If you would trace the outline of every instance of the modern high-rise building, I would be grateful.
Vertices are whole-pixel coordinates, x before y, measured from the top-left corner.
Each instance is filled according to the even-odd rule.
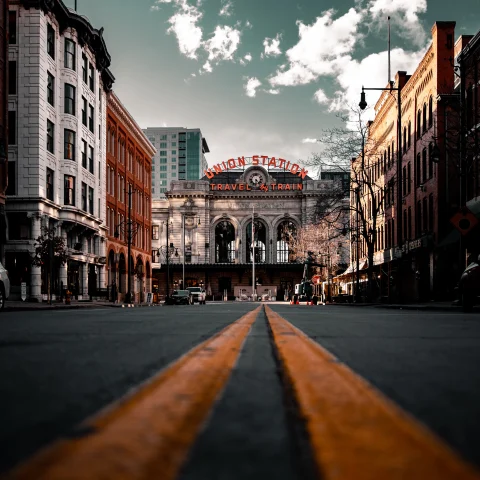
[[[143,130],[147,137],[157,150],[152,165],[152,199],[165,198],[165,192],[170,189],[170,181],[175,180],[197,180],[204,176],[204,171],[207,167],[205,153],[209,153],[209,147],[199,128],[163,127],[150,127]]]

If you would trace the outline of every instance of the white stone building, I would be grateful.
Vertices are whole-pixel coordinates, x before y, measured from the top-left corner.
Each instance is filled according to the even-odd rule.
[[[33,253],[35,240],[41,233],[41,226],[55,227],[58,235],[64,236],[68,247],[69,259],[66,265],[55,268],[53,274],[53,293],[58,295],[68,287],[79,298],[96,295],[105,285],[106,232],[105,228],[106,206],[105,184],[106,158],[106,92],[110,91],[114,80],[109,70],[110,57],[100,30],[93,28],[87,18],[66,7],[60,0],[10,0],[10,10],[16,12],[16,44],[10,44],[10,72],[16,72],[16,94],[9,95],[9,129],[15,129],[15,143],[9,145],[9,186],[6,209],[7,223],[6,266],[13,274],[12,298],[19,293],[20,282],[27,282],[27,295],[33,299],[41,299],[47,293],[46,269],[32,266],[29,255]]]

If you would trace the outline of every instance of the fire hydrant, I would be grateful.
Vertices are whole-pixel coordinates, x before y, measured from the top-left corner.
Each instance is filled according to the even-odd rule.
[[[65,304],[69,305],[71,302],[71,297],[72,293],[68,290],[67,289],[65,296]]]

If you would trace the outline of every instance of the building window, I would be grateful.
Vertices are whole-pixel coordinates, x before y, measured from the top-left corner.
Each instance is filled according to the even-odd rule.
[[[55,31],[53,27],[49,24],[48,23],[47,30],[47,52],[49,56],[53,59],[55,59]]]
[[[9,161],[8,164],[8,185],[6,191],[6,195],[15,195],[16,193],[16,162]]]
[[[411,145],[411,123],[409,120],[408,126],[407,139],[407,143],[409,149]]]
[[[89,163],[89,172],[93,174],[94,172],[94,150],[92,146],[89,146],[88,165]]]
[[[415,233],[416,238],[418,238],[420,236],[421,228],[421,203],[420,199],[417,203],[415,223],[416,232]]]
[[[160,140],[167,140],[167,135],[161,135]]]
[[[8,35],[9,44],[16,44],[17,42],[17,18],[16,11],[10,9],[9,14]]]
[[[16,95],[17,91],[17,62],[15,61],[9,61],[8,84],[8,93],[14,95]]]
[[[418,153],[416,158],[415,173],[415,179],[417,187],[421,182],[421,157],[420,153]]]
[[[428,220],[427,199],[425,196],[423,199],[423,230],[424,232],[428,230]]]
[[[64,178],[64,204],[67,205],[74,206],[75,204],[75,177],[70,175],[65,175]]]
[[[46,198],[49,200],[54,201],[54,171],[48,168],[46,170]]]
[[[55,79],[53,75],[49,72],[47,72],[47,99],[48,103],[52,106],[54,106],[54,101],[55,83]]]
[[[429,223],[429,231],[432,232],[433,232],[434,228],[434,205],[433,200],[434,202],[433,195],[434,194],[430,194],[429,197],[429,205],[428,209],[429,213],[428,217]]]
[[[89,187],[89,195],[88,208],[88,212],[93,215],[94,213],[94,189],[91,187]]]
[[[407,192],[407,171],[406,166],[403,167],[402,182],[402,195],[405,196]]]
[[[428,116],[428,121],[429,127],[432,127],[433,123],[433,98],[431,95],[429,99]]]
[[[421,112],[419,109],[417,112],[417,138],[418,140],[421,136]]]
[[[167,151],[160,151],[159,155],[162,156],[167,156]]]
[[[8,114],[8,144],[11,145],[16,145],[16,127],[17,129],[16,120],[16,111],[9,111]]]
[[[75,87],[72,85],[65,83],[65,104],[64,113],[75,115]]]
[[[81,198],[82,202],[81,206],[82,210],[87,211],[87,186],[83,181],[81,184]]]
[[[76,134],[74,131],[68,129],[64,129],[64,158],[67,159],[71,160],[75,160],[75,156]]]
[[[47,151],[53,154],[54,153],[54,123],[47,119]]]
[[[422,182],[424,183],[426,182],[428,178],[427,167],[427,151],[425,147],[422,152]]]
[[[82,167],[86,169],[87,167],[87,143],[86,141],[82,139],[82,148],[81,152],[82,160]]]
[[[88,60],[85,54],[82,54],[82,78],[84,83],[87,84],[88,78]]]
[[[433,170],[434,166],[433,157],[433,143],[430,143],[429,145],[429,149],[428,168],[428,179],[433,178]]]
[[[75,70],[76,58],[76,54],[75,50],[76,46],[75,42],[67,38],[65,38],[65,47],[64,64],[65,68],[68,68],[72,70]]]
[[[89,105],[89,129],[93,134],[94,130],[94,109],[92,105]]]
[[[89,66],[89,87],[92,92],[94,92],[95,84],[95,80],[94,82],[95,76],[94,77],[95,72],[94,68],[92,64],[89,65]]]
[[[87,102],[86,98],[82,96],[82,111],[81,113],[82,117],[82,121],[83,125],[87,126]]]
[[[423,132],[426,132],[427,130],[427,107],[426,102],[423,106]]]
[[[408,162],[407,167],[407,192],[408,194],[411,193],[411,162]]]
[[[408,237],[406,237],[410,240],[412,238],[411,234],[413,233],[411,232],[412,222],[411,207],[408,207],[408,223],[407,227]]]

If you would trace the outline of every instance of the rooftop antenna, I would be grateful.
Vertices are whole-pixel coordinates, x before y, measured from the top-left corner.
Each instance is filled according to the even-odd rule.
[[[77,0],[75,0],[74,5],[74,9],[76,13],[77,11]]]
[[[391,89],[393,86],[393,82],[391,79],[391,36],[390,21],[391,17],[389,16],[387,17],[388,21],[388,82]]]

